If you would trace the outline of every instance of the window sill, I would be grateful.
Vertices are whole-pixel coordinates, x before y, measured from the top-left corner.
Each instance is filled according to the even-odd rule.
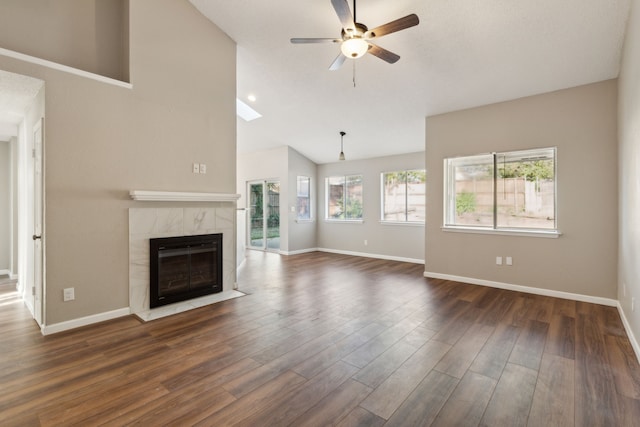
[[[387,221],[381,220],[380,223],[382,225],[398,226],[419,227],[424,227],[426,223],[422,222],[417,222],[397,221]]]
[[[558,238],[563,234],[559,231],[553,230],[546,231],[542,230],[531,230],[509,229],[486,229],[470,227],[452,226],[441,226],[442,231],[460,233],[481,234],[500,235],[504,235],[526,237],[554,238]]]
[[[295,222],[298,223],[311,223],[315,222],[315,219],[296,219]]]
[[[355,219],[354,220],[342,219],[325,219],[325,222],[329,223],[333,223],[352,224],[363,224],[364,222],[363,220],[359,220]]]

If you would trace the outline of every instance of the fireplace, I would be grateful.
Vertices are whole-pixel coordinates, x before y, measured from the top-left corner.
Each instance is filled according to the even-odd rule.
[[[223,263],[222,250],[222,233],[216,234],[199,235],[150,239],[150,308],[153,308],[210,294],[221,292],[223,288],[223,282],[222,267]]]

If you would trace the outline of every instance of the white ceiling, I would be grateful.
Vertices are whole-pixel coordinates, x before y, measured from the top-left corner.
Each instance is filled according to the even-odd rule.
[[[339,44],[291,45],[291,37],[339,37],[341,27],[330,0],[190,0],[194,5],[237,43],[237,95],[264,116],[251,122],[238,121],[238,152],[244,152],[288,145],[317,163],[337,162],[340,145],[339,131],[345,130],[344,149],[348,160],[425,150],[424,121],[426,116],[562,89],[617,77],[630,0],[361,0],[357,2],[357,20],[371,28],[412,13],[419,15],[420,25],[377,39],[377,44],[400,55],[401,59],[392,66],[369,54],[358,60],[348,59],[339,71],[327,70],[339,52]],[[246,100],[250,93],[258,98],[253,104]],[[353,62],[357,84],[353,88]]]
[[[0,70],[0,141],[7,141],[12,137],[17,135],[18,126],[22,120],[27,110],[31,105],[39,91],[45,83],[41,80]]]

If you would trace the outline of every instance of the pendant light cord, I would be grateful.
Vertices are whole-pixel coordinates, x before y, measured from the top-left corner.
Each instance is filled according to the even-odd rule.
[[[353,75],[352,80],[353,78],[353,86],[355,89],[356,85],[356,61],[354,60],[352,60],[353,66]]]

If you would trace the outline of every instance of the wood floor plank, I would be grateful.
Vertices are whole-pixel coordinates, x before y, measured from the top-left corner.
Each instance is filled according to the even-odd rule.
[[[505,368],[503,373],[485,410],[484,415],[480,423],[481,426],[510,426],[514,427],[527,425],[528,418],[537,378],[538,372],[536,371],[519,365],[508,363]]]
[[[311,378],[323,370],[330,366],[380,334],[386,328],[382,325],[377,323],[371,323],[370,325],[348,336],[323,350],[292,368],[292,370],[307,378]]]
[[[478,354],[469,368],[472,371],[497,380],[500,378],[517,340],[521,332],[520,328],[514,326],[510,324],[499,324],[480,352]]]
[[[553,315],[550,324],[545,347],[545,352],[557,355],[566,358],[575,359],[575,318],[563,315]]]
[[[297,388],[293,389],[290,393],[282,395],[280,399],[273,399],[271,403],[268,407],[241,421],[237,426],[242,426],[251,427],[259,425],[277,426],[278,425],[288,425],[337,388],[354,374],[359,369],[343,362],[338,362]]]
[[[609,361],[612,366],[612,371],[618,393],[632,399],[640,399],[640,371],[633,348],[627,337],[605,335],[605,343]]]
[[[385,425],[385,421],[383,418],[379,417],[360,407],[355,407],[336,427],[381,427]]]
[[[416,329],[422,323],[417,320],[410,318],[406,318],[391,327],[387,329],[376,337],[365,343],[347,355],[343,356],[344,361],[358,367],[364,367],[398,341]]]
[[[386,351],[353,376],[354,379],[370,387],[374,388],[378,386],[411,356],[417,351],[418,347],[413,346],[401,340]]]
[[[494,331],[494,327],[480,324],[475,324],[467,330],[461,338],[444,356],[437,364],[434,369],[459,379],[462,378],[480,351]]]
[[[547,338],[549,324],[535,320],[528,320],[513,348],[509,361],[527,367],[531,369],[538,370]]]
[[[449,350],[452,346],[434,340],[430,340],[416,352],[379,386],[374,390],[360,406],[377,415],[385,419],[388,419],[429,372]]]
[[[204,426],[217,425],[230,425],[238,423],[265,408],[269,406],[273,398],[281,394],[285,394],[305,381],[304,377],[289,371],[285,372],[269,381],[252,391],[235,400],[226,406],[195,424]]]
[[[477,426],[480,422],[488,402],[496,385],[496,381],[488,377],[469,371],[460,381],[432,424],[435,427],[445,427],[454,426],[458,427],[471,426]]]
[[[574,360],[549,353],[545,353],[541,363],[528,422],[529,427],[566,426],[575,425],[574,418],[575,399],[574,394],[575,385],[574,372]]]
[[[311,427],[325,424],[329,424],[333,425],[337,424],[344,418],[365,398],[371,393],[372,389],[354,380],[348,379],[332,393],[327,396],[314,406],[295,420],[292,424],[301,427],[307,426]]]
[[[442,408],[459,382],[457,378],[432,370],[393,414],[384,427],[423,426],[431,425]]]
[[[581,305],[576,320],[576,332],[575,391],[576,425],[610,426],[616,424],[616,415],[620,410],[619,401],[611,366],[608,361],[606,345],[602,331],[602,324],[598,322],[597,310],[593,307],[588,307]]]

